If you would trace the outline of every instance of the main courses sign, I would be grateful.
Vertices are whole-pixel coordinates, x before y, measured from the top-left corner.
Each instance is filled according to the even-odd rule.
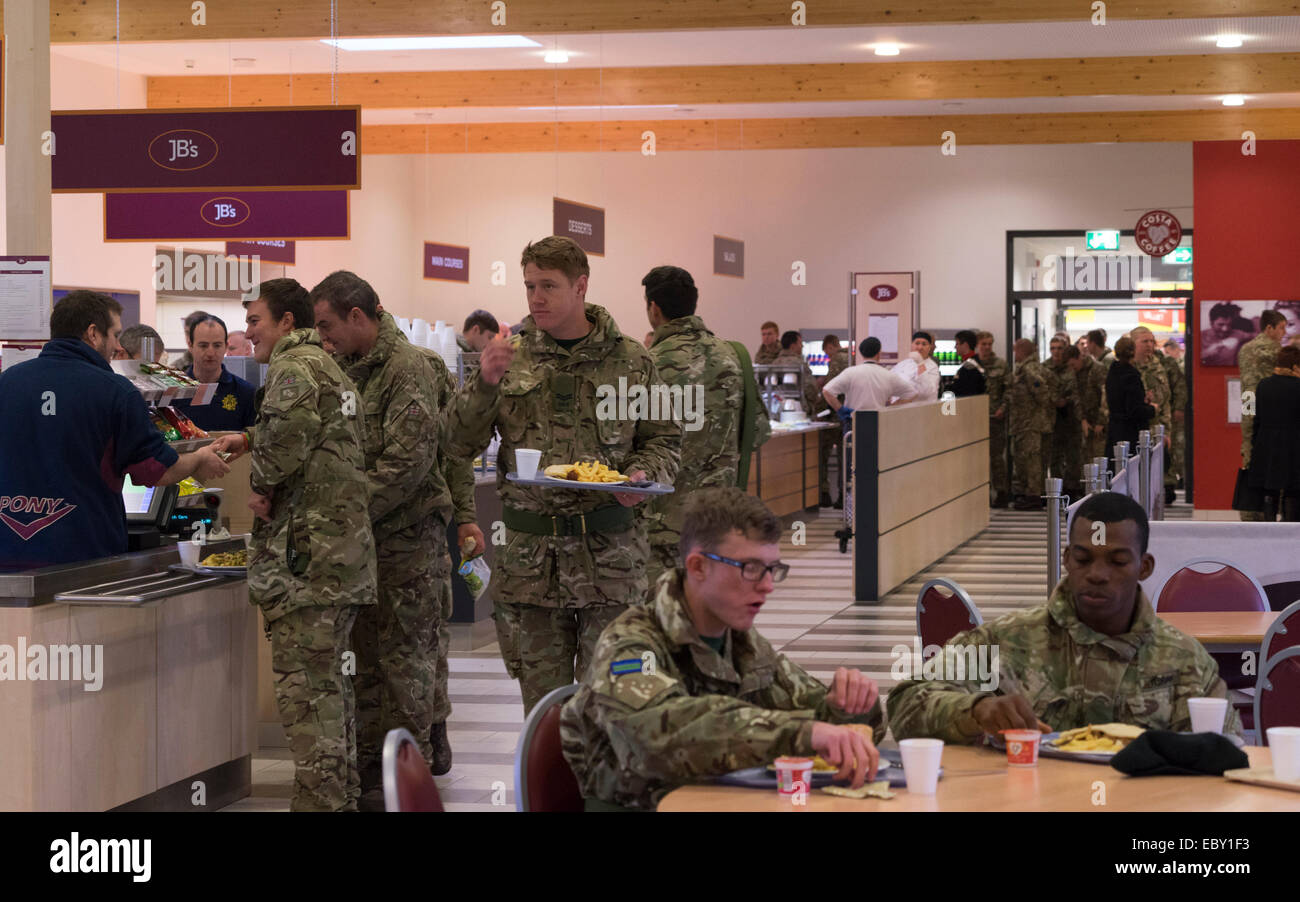
[[[346,190],[360,188],[360,106],[353,106],[275,108],[224,108],[179,111],[165,110],[75,111],[51,113],[55,144],[52,158],[52,185],[54,192],[134,192],[290,189]]]

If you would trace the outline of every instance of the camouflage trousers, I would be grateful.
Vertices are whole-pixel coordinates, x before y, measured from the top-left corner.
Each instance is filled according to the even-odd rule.
[[[1106,449],[1106,425],[1103,421],[1100,432],[1095,431],[1095,425],[1084,440],[1084,463],[1092,463],[1096,457],[1110,457],[1110,449]]]
[[[1168,455],[1169,464],[1166,468],[1165,479],[1165,486],[1175,486],[1179,477],[1184,476],[1186,439],[1186,421],[1182,423],[1174,423],[1172,433],[1172,445]]]
[[[581,678],[594,656],[595,647],[602,631],[626,609],[627,605],[597,605],[578,608],[559,608],[495,601],[493,614],[503,660],[508,674],[520,682],[525,715],[548,693]]]
[[[451,711],[447,690],[447,657],[452,600],[450,566],[444,524],[434,516],[382,539],[377,546],[378,604],[367,607],[358,615],[352,637],[357,660],[356,678],[357,757],[363,791],[379,788],[382,780],[381,765],[383,744],[388,731],[398,727],[406,728],[418,742],[425,761],[432,761],[430,735],[433,723],[446,720]]]
[[[1006,447],[1006,432],[1005,419],[1001,420],[989,418],[990,485],[996,495],[1007,495],[1010,490],[1010,482],[1007,464]]]
[[[1015,496],[1040,496],[1044,487],[1043,433],[1031,430],[1012,435],[1012,491]]]
[[[291,811],[355,811],[361,790],[356,755],[355,710],[352,680],[343,674],[343,654],[348,650],[350,634],[360,606],[299,607],[265,625],[270,640],[275,697],[295,764],[294,794],[290,804]]]
[[[1052,476],[1061,478],[1063,482],[1063,489],[1074,497],[1078,497],[1078,491],[1082,486],[1082,470],[1083,438],[1081,424],[1076,421],[1067,420],[1063,422],[1058,421],[1058,427],[1051,435],[1051,445],[1050,466]]]

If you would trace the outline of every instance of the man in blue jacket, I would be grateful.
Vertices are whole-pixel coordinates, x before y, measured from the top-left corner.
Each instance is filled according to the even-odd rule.
[[[95,291],[77,290],[61,299],[50,314],[50,339],[37,359],[6,368],[0,375],[0,511],[0,571],[22,570],[122,554],[128,549],[122,488],[126,474],[139,486],[171,485],[193,474],[200,479],[220,478],[229,469],[210,447],[178,456],[151,423],[145,402],[127,378],[114,373],[108,362],[119,345],[121,306],[111,298]]]

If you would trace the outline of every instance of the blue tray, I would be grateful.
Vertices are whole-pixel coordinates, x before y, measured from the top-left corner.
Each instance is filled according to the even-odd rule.
[[[532,479],[524,479],[514,472],[509,472],[506,477],[508,481],[521,485],[553,489],[562,489],[584,491],[597,491],[647,495],[660,495],[674,493],[674,487],[651,481],[648,485],[635,486],[624,483],[596,483],[559,479],[542,475]]]

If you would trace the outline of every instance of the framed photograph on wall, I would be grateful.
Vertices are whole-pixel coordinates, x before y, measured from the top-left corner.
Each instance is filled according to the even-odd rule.
[[[1243,345],[1260,333],[1259,318],[1266,309],[1274,309],[1282,313],[1289,323],[1283,344],[1300,336],[1300,301],[1247,300],[1243,301],[1217,301],[1201,300],[1199,318],[1201,352],[1200,363],[1204,366],[1237,366],[1237,353]]]

